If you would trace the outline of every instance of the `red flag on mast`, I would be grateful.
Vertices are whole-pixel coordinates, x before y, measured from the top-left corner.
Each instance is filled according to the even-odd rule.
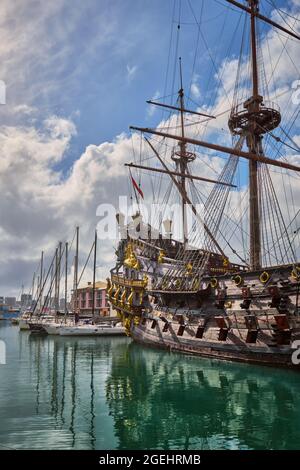
[[[144,199],[144,195],[143,192],[135,180],[132,176],[131,174],[131,177],[132,183],[134,187],[138,192],[143,199]]]

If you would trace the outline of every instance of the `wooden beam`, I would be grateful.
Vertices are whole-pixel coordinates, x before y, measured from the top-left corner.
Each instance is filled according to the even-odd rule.
[[[140,131],[144,133],[148,133],[175,140],[180,141],[184,141],[188,143],[206,148],[225,153],[235,155],[239,157],[245,158],[248,160],[254,160],[263,163],[269,164],[273,166],[295,171],[300,171],[300,167],[282,161],[270,159],[270,158],[242,151],[243,150],[234,149],[219,145],[205,142],[200,140],[187,137],[181,138],[183,137],[159,131],[149,128],[141,128],[133,126],[130,126],[130,129]]]
[[[131,163],[126,163],[125,166],[132,168],[137,168],[150,171],[162,173],[167,174],[172,174],[172,175],[181,177],[183,175],[182,173],[169,170],[165,170],[163,169],[145,166]],[[231,187],[236,188],[236,185],[215,180],[207,178],[192,175],[186,174],[184,174],[185,178],[193,179],[216,184],[219,184]]]
[[[255,16],[263,21],[293,37],[298,40],[300,40],[300,36],[291,31],[287,29],[261,14],[257,12],[253,14],[255,15]],[[251,14],[251,9],[248,7],[234,0],[225,0],[229,3]]]
[[[152,101],[153,100],[148,100],[147,103],[150,104],[174,110],[181,111],[185,113],[193,114],[213,119],[216,119],[216,117],[211,115],[206,114],[190,110],[184,108],[184,109],[174,106]]]

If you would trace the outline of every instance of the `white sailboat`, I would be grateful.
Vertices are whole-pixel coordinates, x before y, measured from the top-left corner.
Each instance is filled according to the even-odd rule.
[[[121,323],[113,324],[111,321],[110,323],[94,324],[96,325],[90,324],[85,324],[70,326],[63,326],[61,325],[58,329],[60,336],[100,336],[121,335],[125,335],[125,329]]]
[[[92,313],[93,323],[88,323],[71,325],[61,325],[56,331],[58,330],[61,336],[97,336],[120,335],[125,335],[125,329],[121,323],[109,322],[95,323],[95,294],[96,272],[97,248],[97,232],[95,232],[95,238],[93,246],[94,248],[94,256],[93,279],[92,308]],[[77,297],[75,297],[75,305],[77,305]]]

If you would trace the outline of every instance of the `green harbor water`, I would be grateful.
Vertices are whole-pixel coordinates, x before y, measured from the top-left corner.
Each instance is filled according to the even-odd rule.
[[[83,338],[33,337],[6,322],[0,322],[0,338],[7,344],[7,365],[0,365],[0,448],[31,449],[241,449],[300,449],[300,373],[239,364],[235,364],[185,356],[149,349],[133,343],[127,338]]]

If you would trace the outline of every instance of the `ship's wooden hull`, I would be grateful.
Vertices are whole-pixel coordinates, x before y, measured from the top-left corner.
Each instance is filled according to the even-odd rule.
[[[297,328],[295,328],[289,345],[279,345],[273,344],[273,330],[267,328],[259,332],[256,344],[252,344],[246,343],[247,330],[240,328],[233,328],[229,331],[225,342],[218,339],[220,331],[217,327],[208,327],[205,336],[207,337],[201,339],[196,337],[197,326],[186,328],[182,336],[178,336],[178,331],[180,324],[171,322],[167,332],[164,332],[165,322],[161,320],[157,320],[153,329],[153,321],[149,319],[144,324],[132,325],[131,334],[134,341],[153,347],[175,351],[187,354],[220,359],[225,360],[242,362],[295,369],[300,371],[300,365],[293,364],[292,360],[292,356],[295,351],[292,347],[293,340],[300,340],[300,322],[297,321]]]
[[[195,355],[226,360],[260,364],[279,367],[293,368],[299,370],[300,350],[300,267],[292,264],[271,267],[265,270],[226,272],[222,274],[211,265],[207,273],[202,277],[196,289],[189,290],[189,272],[179,278],[164,277],[165,269],[157,277],[168,281],[166,283],[153,281],[153,272],[158,272],[152,263],[152,272],[148,271],[149,277],[144,278],[144,272],[125,270],[117,275],[112,274],[111,288],[109,292],[109,299],[123,320],[127,330],[135,341],[150,346]]]

